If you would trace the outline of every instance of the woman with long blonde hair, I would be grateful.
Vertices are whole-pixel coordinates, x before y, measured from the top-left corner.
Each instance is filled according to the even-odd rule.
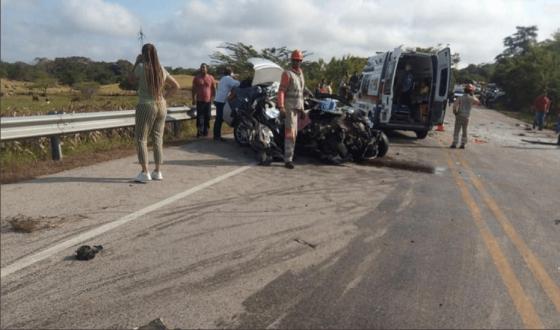
[[[142,170],[135,179],[136,182],[145,183],[152,180],[163,180],[161,165],[163,161],[162,148],[163,150],[163,138],[167,108],[165,99],[177,91],[180,87],[178,83],[160,64],[155,46],[152,44],[148,43],[143,45],[141,54],[138,55],[132,72],[129,76],[129,81],[133,83],[138,81],[138,102],[135,115],[135,124],[134,139],[137,151],[139,162]],[[148,136],[152,136],[155,168],[151,175],[148,170],[148,155],[147,142]]]

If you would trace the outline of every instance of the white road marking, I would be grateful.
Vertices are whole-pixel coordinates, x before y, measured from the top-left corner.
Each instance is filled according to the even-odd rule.
[[[247,165],[208,181],[182,192],[167,198],[142,209],[125,216],[114,221],[88,231],[68,240],[51,247],[32,255],[23,258],[13,263],[6,266],[0,270],[0,278],[3,278],[26,267],[50,257],[59,252],[81,243],[141,217],[162,207],[209,187],[237,174],[242,173],[255,165]]]

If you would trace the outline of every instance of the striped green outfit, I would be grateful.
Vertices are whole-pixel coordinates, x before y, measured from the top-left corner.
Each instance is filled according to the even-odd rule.
[[[165,122],[167,111],[166,101],[161,96],[161,100],[156,100],[151,94],[148,88],[144,72],[144,68],[142,64],[138,64],[134,72],[135,76],[139,79],[139,84],[138,91],[139,101],[137,105],[135,116],[135,124],[134,139],[137,151],[139,163],[148,165],[148,150],[147,145],[148,137],[151,136],[153,144],[154,160],[155,164],[162,164],[163,160],[163,137],[165,126]],[[163,82],[168,78],[169,74],[162,66],[163,75],[164,73]]]

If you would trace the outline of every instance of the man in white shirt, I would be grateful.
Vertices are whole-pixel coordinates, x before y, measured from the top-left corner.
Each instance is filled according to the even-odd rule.
[[[214,140],[219,141],[225,141],[221,136],[221,128],[223,120],[223,110],[229,94],[233,88],[239,86],[240,82],[232,77],[234,71],[229,67],[225,67],[225,74],[219,81],[214,103],[216,107],[216,117],[213,130],[214,134],[213,135]]]

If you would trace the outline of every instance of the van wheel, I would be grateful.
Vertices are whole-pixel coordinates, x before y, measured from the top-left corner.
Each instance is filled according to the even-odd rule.
[[[424,131],[417,131],[415,132],[418,139],[425,139],[427,136],[428,135],[428,131],[426,130],[422,130]]]
[[[383,157],[387,154],[389,147],[389,142],[388,137],[384,134],[386,133],[381,132],[379,137],[378,144],[378,150],[377,157],[379,158]]]

